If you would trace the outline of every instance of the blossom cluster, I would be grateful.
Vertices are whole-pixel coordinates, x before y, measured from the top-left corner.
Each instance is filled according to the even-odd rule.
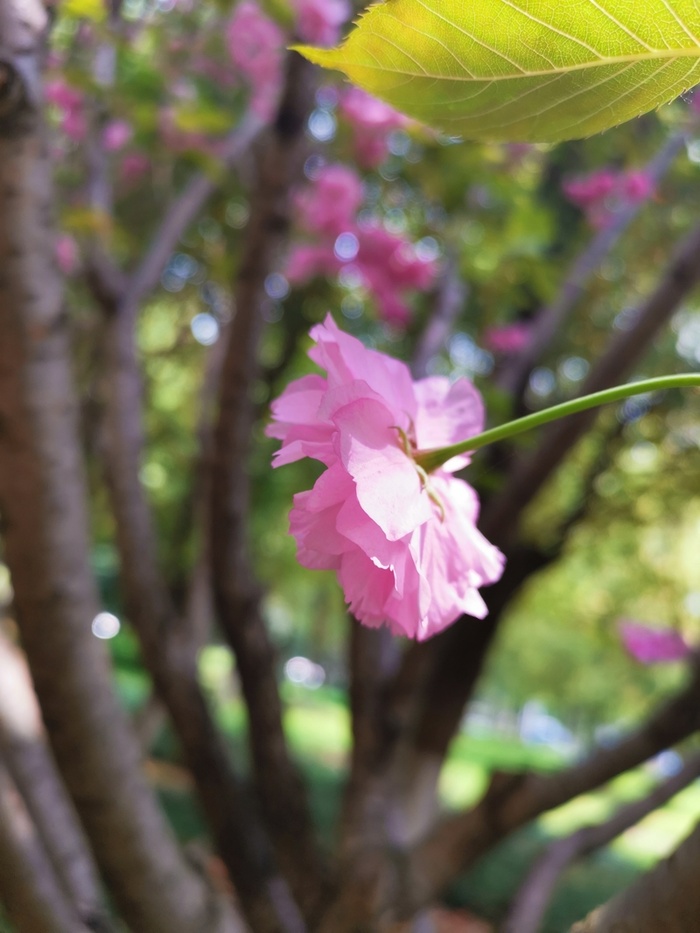
[[[484,411],[479,393],[467,378],[451,383],[444,377],[431,377],[414,382],[406,365],[366,346],[340,330],[330,316],[310,332],[315,344],[308,355],[327,375],[309,375],[293,381],[273,404],[268,434],[283,441],[274,462],[275,467],[307,457],[320,461],[326,468],[311,490],[296,494],[289,527],[297,542],[299,563],[308,568],[335,570],[352,614],[368,627],[388,625],[393,633],[424,641],[451,624],[463,613],[482,618],[488,613],[478,588],[500,578],[504,556],[477,530],[478,500],[473,488],[451,474],[467,465],[468,455],[458,456],[427,475],[414,460],[418,450],[445,446],[481,431]]]
[[[680,633],[672,629],[659,629],[634,621],[625,620],[620,622],[618,627],[622,642],[627,652],[638,662],[645,665],[678,661],[686,659],[691,653],[691,649],[685,641]]]
[[[274,110],[282,83],[282,52],[285,41],[284,32],[251,0],[242,0],[236,7],[226,29],[226,39],[232,64],[251,89],[250,108],[262,119],[268,119]]]
[[[654,182],[646,172],[637,170],[629,171],[616,171],[609,168],[605,168],[586,175],[573,177],[564,182],[562,189],[567,198],[583,210],[591,226],[597,229],[601,229],[609,225],[616,209],[649,199],[654,193]]]
[[[299,224],[310,236],[306,242],[297,244],[290,253],[285,273],[291,284],[302,284],[318,276],[343,274],[345,281],[363,286],[375,300],[379,314],[387,322],[399,327],[407,325],[411,314],[406,295],[412,290],[429,288],[434,280],[437,270],[435,260],[424,260],[418,257],[412,244],[407,238],[387,231],[378,218],[368,218],[358,213],[363,197],[362,181],[350,167],[336,164],[323,167],[313,182],[297,199]]]
[[[514,322],[506,325],[487,327],[483,335],[483,342],[487,349],[502,356],[508,356],[516,354],[530,343],[532,332],[531,325],[524,322]]]
[[[79,142],[85,137],[87,130],[87,124],[84,105],[84,96],[81,91],[61,79],[54,79],[47,82],[44,88],[44,94],[46,101],[57,109],[60,115],[60,127],[67,137],[75,142]]]
[[[389,155],[389,141],[391,133],[408,125],[410,121],[387,104],[370,95],[360,88],[352,86],[345,91],[340,100],[340,112],[353,129],[352,142],[354,155],[361,168],[370,169],[378,167]]]
[[[281,91],[283,54],[289,39],[280,27],[262,11],[254,0],[242,0],[236,7],[226,29],[226,41],[231,61],[235,69],[251,90],[250,108],[262,119],[270,119]],[[291,5],[295,18],[295,32],[301,40],[320,45],[334,45],[339,37],[340,29],[350,16],[351,8],[348,0],[292,0]]]

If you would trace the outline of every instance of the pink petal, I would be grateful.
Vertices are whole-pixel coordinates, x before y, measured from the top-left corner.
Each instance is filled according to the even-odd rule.
[[[309,351],[310,358],[328,372],[330,388],[352,380],[364,380],[372,390],[382,397],[393,411],[405,413],[409,418],[414,419],[416,404],[412,379],[408,367],[403,363],[366,347],[357,339],[340,331],[331,316],[327,315],[324,323],[313,328],[310,335],[318,344]]]
[[[434,515],[434,506],[422,490],[420,477],[413,463],[399,446],[399,439],[395,424],[395,418],[387,407],[371,399],[364,399],[346,406],[334,415],[334,421],[338,429],[339,457],[356,483],[358,500],[363,509],[382,530],[391,542],[405,536]]]
[[[415,424],[417,448],[424,450],[451,445],[483,431],[484,418],[483,404],[479,392],[469,380],[462,378],[451,384],[446,377],[435,376],[421,380],[415,384],[418,406]],[[450,472],[463,468],[471,460],[468,454],[451,459],[444,468]]]

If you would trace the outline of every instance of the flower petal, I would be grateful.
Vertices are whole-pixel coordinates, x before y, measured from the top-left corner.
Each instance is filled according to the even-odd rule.
[[[330,387],[360,379],[365,381],[387,404],[395,414],[402,413],[411,420],[415,419],[416,405],[413,380],[406,364],[364,346],[358,339],[346,334],[339,329],[331,316],[327,315],[324,323],[313,328],[310,334],[317,344],[308,352],[311,359],[328,372]]]
[[[480,433],[483,429],[484,421],[483,404],[479,392],[469,380],[462,378],[451,384],[446,377],[434,376],[419,381],[414,385],[418,404],[415,425],[417,447],[422,450],[448,446]],[[450,472],[461,469],[468,464],[471,457],[467,454],[453,458],[442,468]]]
[[[345,406],[333,416],[338,430],[339,457],[356,483],[358,500],[363,509],[384,532],[390,542],[404,537],[433,516],[435,508],[422,488],[421,479],[413,462],[398,445],[399,437],[391,411],[384,405],[371,399],[364,399]]]

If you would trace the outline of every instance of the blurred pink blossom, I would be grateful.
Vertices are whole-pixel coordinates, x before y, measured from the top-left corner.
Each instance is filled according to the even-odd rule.
[[[54,246],[54,252],[57,264],[62,273],[67,276],[73,274],[77,269],[79,261],[79,255],[77,243],[71,235],[67,234],[60,234],[56,239]]]
[[[353,144],[357,160],[362,167],[374,168],[381,164],[389,154],[388,139],[390,133],[407,125],[410,121],[387,104],[356,87],[351,87],[343,94],[340,104],[340,110],[353,128]]]
[[[483,619],[488,610],[477,589],[500,578],[505,558],[477,531],[478,501],[472,488],[451,474],[469,461],[462,455],[429,475],[419,472],[412,455],[418,450],[448,445],[482,430],[484,409],[478,391],[466,378],[451,384],[446,377],[430,377],[414,383],[405,364],[364,346],[360,341],[340,331],[330,316],[310,332],[315,344],[308,356],[324,370],[327,376],[312,375],[293,381],[272,406],[273,421],[266,433],[283,441],[274,463],[275,467],[309,456],[327,467],[311,490],[295,495],[289,528],[296,539],[298,562],[312,569],[335,569],[351,611],[359,621],[372,628],[387,624],[393,633],[422,641],[443,630],[464,613]]]
[[[282,66],[285,37],[281,29],[251,0],[242,0],[235,8],[226,30],[226,37],[229,53],[233,66],[251,88],[251,108],[261,119],[269,119],[274,111],[282,84]]]
[[[363,188],[362,181],[354,170],[341,164],[326,165],[320,170],[313,183],[302,191],[295,199],[300,221],[307,231],[319,233],[327,233],[336,237],[343,229],[352,227],[363,199]]]
[[[566,180],[562,186],[562,190],[569,200],[578,206],[585,208],[611,195],[615,189],[617,180],[616,174],[611,169],[603,169],[584,176],[579,176]]]
[[[528,344],[531,336],[531,330],[529,324],[516,322],[508,325],[490,327],[485,330],[483,336],[484,346],[495,353],[506,354],[513,354],[518,352]]]
[[[584,176],[573,177],[563,182],[562,189],[567,198],[584,211],[591,226],[598,229],[606,227],[611,221],[615,208],[623,207],[648,199],[654,195],[655,187],[653,179],[643,170],[618,171],[605,168]]]
[[[131,139],[133,132],[131,125],[127,122],[123,120],[111,120],[104,128],[102,135],[102,146],[107,151],[116,151],[124,147]]]
[[[646,173],[642,171],[631,171],[622,176],[621,181],[621,190],[624,197],[631,202],[646,200],[654,194],[654,183],[651,177]]]
[[[132,184],[137,182],[144,176],[151,166],[151,160],[145,153],[139,152],[131,152],[124,155],[120,165],[120,175],[123,181],[128,184]]]
[[[83,105],[83,94],[62,80],[56,79],[47,82],[44,88],[44,93],[46,101],[62,110],[66,111],[80,109]]]
[[[437,262],[419,258],[412,243],[405,237],[389,232],[375,217],[358,221],[357,214],[362,198],[362,184],[358,175],[350,168],[340,165],[330,165],[322,168],[312,185],[299,195],[296,200],[301,228],[316,236],[315,242],[296,245],[289,253],[285,274],[292,284],[302,284],[317,276],[348,272],[372,295],[382,318],[394,326],[405,327],[410,319],[411,311],[406,299],[409,291],[429,289],[437,273]]]
[[[291,0],[297,14],[296,30],[300,38],[307,42],[323,46],[332,46],[338,42],[341,28],[348,20],[351,14],[351,6],[348,0]]]
[[[662,629],[654,628],[638,622],[623,620],[618,626],[622,643],[629,654],[640,663],[647,665],[684,660],[691,654],[691,649],[680,634],[671,628]]]
[[[61,113],[60,127],[71,140],[78,142],[85,138],[87,131],[87,124],[84,111],[84,97],[82,93],[65,82],[57,79],[46,83],[44,90],[45,98],[47,102],[54,105]]]

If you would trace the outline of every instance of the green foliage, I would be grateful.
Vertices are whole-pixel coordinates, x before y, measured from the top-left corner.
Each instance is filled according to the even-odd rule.
[[[643,4],[631,4],[623,0],[608,0],[605,6],[573,0],[476,0],[387,0],[370,8],[342,46],[332,50],[298,48],[314,63],[343,71],[351,80],[416,119],[447,132],[469,138],[546,142],[585,137],[626,121],[670,101],[694,85],[700,75],[700,12],[693,0],[649,0]]]

